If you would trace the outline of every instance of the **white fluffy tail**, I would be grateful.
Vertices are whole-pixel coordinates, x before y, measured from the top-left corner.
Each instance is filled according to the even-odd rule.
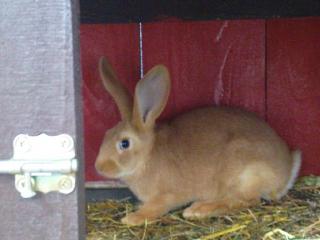
[[[302,159],[302,152],[299,150],[295,150],[291,153],[293,161],[293,165],[291,170],[291,174],[287,184],[283,190],[277,195],[277,199],[279,199],[283,197],[293,185],[299,173],[300,168]]]

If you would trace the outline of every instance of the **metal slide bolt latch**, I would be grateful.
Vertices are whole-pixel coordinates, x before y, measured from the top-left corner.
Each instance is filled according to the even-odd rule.
[[[70,194],[75,188],[75,175],[78,168],[77,163],[77,159],[75,159],[75,154],[74,143],[72,137],[66,134],[63,134],[55,136],[50,136],[43,134],[36,136],[32,136],[21,134],[16,136],[13,142],[13,155],[12,159],[6,160],[0,160],[0,173],[15,175],[15,186],[23,198],[30,198],[36,195],[36,191],[46,193],[53,191],[57,191],[64,194]]]

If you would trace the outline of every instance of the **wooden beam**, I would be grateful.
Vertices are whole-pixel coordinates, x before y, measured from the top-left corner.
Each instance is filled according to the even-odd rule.
[[[81,23],[118,23],[141,22],[146,22],[162,20],[168,18],[175,18],[187,20],[231,19],[246,19],[292,17],[320,16],[320,1],[316,0],[251,0],[189,0],[185,1],[177,0],[120,0],[80,0],[81,14]]]

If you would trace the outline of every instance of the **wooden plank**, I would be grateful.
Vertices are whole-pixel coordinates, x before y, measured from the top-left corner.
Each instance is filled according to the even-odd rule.
[[[156,21],[174,17],[179,19],[190,20],[230,19],[239,19],[293,17],[308,16],[319,16],[320,12],[320,2],[317,0],[262,0],[258,1],[254,0],[189,0],[185,1],[177,0],[121,0],[123,1],[115,0],[102,1],[100,0],[80,0],[81,12],[81,23],[116,23],[145,22]]]
[[[267,75],[268,79],[267,88],[267,113],[268,119],[271,124],[290,145],[293,148],[300,148],[303,152],[303,161],[301,175],[312,174],[320,175],[320,167],[319,160],[320,150],[319,146],[320,126],[320,80],[319,82],[320,70],[319,60],[320,52],[319,44],[320,34],[320,18],[307,18],[303,19],[271,20],[267,22]]]
[[[111,97],[105,90],[101,82],[98,72],[98,62],[100,57],[104,55],[109,58],[118,75],[119,79],[123,80],[132,93],[135,83],[139,77],[139,33],[137,24],[110,24],[104,25],[100,24],[94,25],[90,25],[82,24],[80,28],[82,69],[83,77],[83,84],[82,88],[84,101],[84,126],[86,169],[86,180],[89,181],[104,179],[97,174],[94,167],[94,163],[100,147],[105,131],[115,125],[120,119],[117,107]]]
[[[193,22],[173,21],[143,24],[143,42],[144,64],[145,70],[150,69],[154,64],[164,63],[170,70],[172,82],[172,90],[168,105],[162,117],[165,118],[198,106],[209,105],[226,105],[239,106],[256,112],[264,118],[265,108],[265,25],[264,20],[251,21],[247,20],[239,21],[213,21]]]
[[[76,140],[77,152],[80,168],[77,178],[77,186],[75,191],[68,195],[52,193],[46,195],[40,194],[32,199],[22,199],[14,187],[14,176],[0,175],[0,210],[3,220],[0,225],[1,240],[8,240],[28,239],[37,240],[72,240],[85,238],[84,214],[85,210],[83,182],[81,109],[79,54],[78,37],[78,1],[63,0],[51,1],[35,1],[31,0],[19,1],[2,0],[0,10],[0,42],[1,46],[0,57],[0,123],[0,132],[1,136],[0,147],[0,159],[7,159],[12,157],[12,142],[15,136],[22,133],[32,135],[43,133],[54,135],[65,133],[69,134]]]

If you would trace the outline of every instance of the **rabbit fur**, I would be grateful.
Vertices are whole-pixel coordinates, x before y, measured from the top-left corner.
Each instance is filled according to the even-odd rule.
[[[99,70],[104,86],[116,102],[122,119],[117,125],[106,132],[105,136],[95,163],[95,167],[100,174],[109,178],[119,178],[126,183],[133,192],[142,202],[141,207],[135,212],[128,214],[121,222],[131,225],[143,224],[146,220],[151,221],[173,209],[188,203],[193,203],[183,211],[184,218],[199,218],[224,214],[236,209],[250,206],[259,202],[261,198],[273,200],[281,198],[292,185],[299,172],[302,153],[298,150],[291,152],[285,142],[264,122],[251,113],[236,108],[220,107],[211,107],[199,108],[180,115],[169,122],[156,125],[156,120],[164,109],[167,102],[170,90],[170,80],[167,68],[162,65],[156,65],[137,83],[133,99],[129,92],[119,80],[106,58],[102,57],[99,63]]]

